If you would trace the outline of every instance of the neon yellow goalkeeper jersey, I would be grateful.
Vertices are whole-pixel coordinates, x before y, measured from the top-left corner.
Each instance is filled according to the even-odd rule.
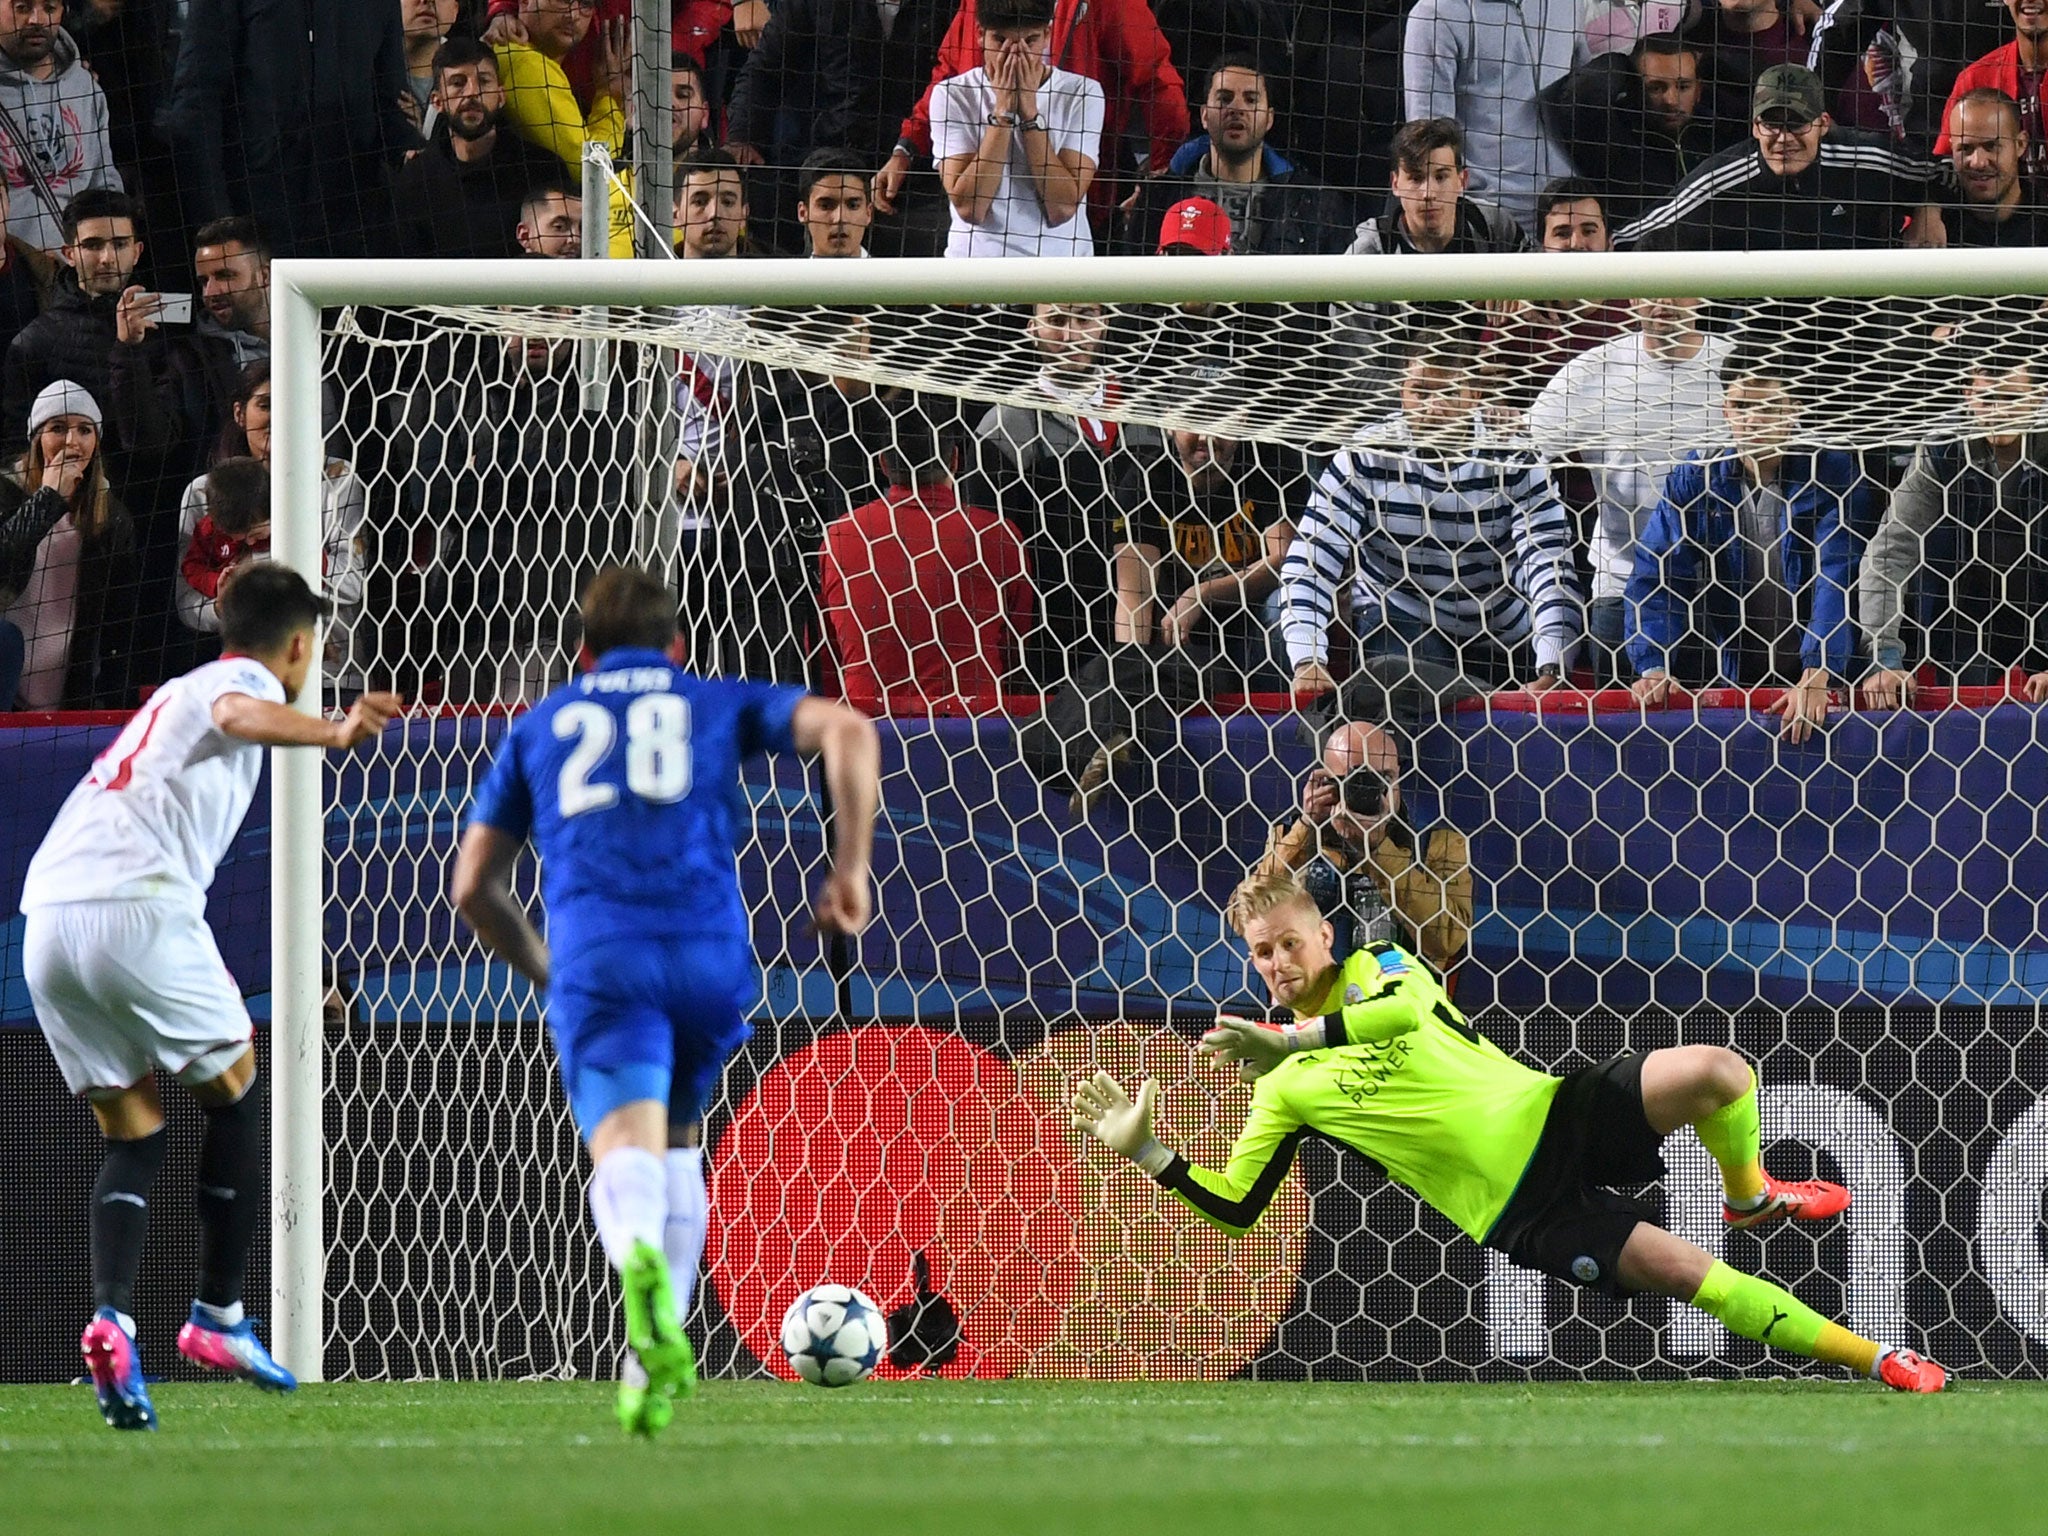
[[[1385,1172],[1476,1239],[1484,1239],[1512,1195],[1535,1149],[1560,1080],[1519,1064],[1473,1030],[1421,962],[1392,945],[1376,944],[1349,956],[1322,1006],[1296,1010],[1302,1018],[1322,1014],[1329,1046],[1290,1056],[1258,1081],[1249,1114],[1222,1173],[1195,1166],[1177,1154],[1157,1180],[1210,1224],[1241,1233],[1256,1223],[1283,1180],[1302,1136],[1316,1134],[1381,1164]]]

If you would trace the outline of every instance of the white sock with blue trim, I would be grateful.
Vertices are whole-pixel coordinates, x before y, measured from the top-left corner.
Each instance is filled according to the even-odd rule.
[[[669,1149],[666,1156],[667,1210],[662,1243],[669,1267],[680,1322],[688,1322],[708,1229],[708,1194],[704,1177],[701,1147],[677,1147]]]
[[[588,1191],[590,1207],[603,1248],[614,1267],[623,1269],[638,1241],[661,1248],[667,1203],[667,1176],[660,1158],[644,1148],[626,1147],[613,1150],[596,1167]]]

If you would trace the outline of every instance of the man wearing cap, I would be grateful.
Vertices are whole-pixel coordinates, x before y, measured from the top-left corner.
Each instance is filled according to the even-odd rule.
[[[1201,110],[1202,133],[1179,147],[1163,175],[1144,182],[1136,202],[1120,223],[1112,249],[1114,254],[1141,254],[1165,243],[1165,209],[1185,207],[1188,197],[1203,198],[1219,207],[1227,217],[1230,249],[1239,254],[1328,254],[1344,248],[1351,219],[1331,190],[1313,182],[1296,161],[1282,154],[1268,142],[1276,119],[1268,82],[1256,57],[1228,53],[1211,64]]]
[[[1698,250],[1845,249],[1940,245],[1946,240],[1937,208],[1952,178],[1948,168],[1898,153],[1877,137],[1837,128],[1826,109],[1823,86],[1810,69],[1785,63],[1763,71],[1752,95],[1751,140],[1717,153],[1682,182],[1668,201],[1621,231],[1614,240],[1618,249],[1645,246]]]
[[[1161,218],[1155,254],[1214,256],[1228,254],[1233,250],[1233,233],[1230,218],[1216,202],[1201,197],[1188,197],[1172,205]]]

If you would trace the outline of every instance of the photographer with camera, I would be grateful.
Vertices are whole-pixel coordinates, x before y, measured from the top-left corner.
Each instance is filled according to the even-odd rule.
[[[1400,787],[1400,753],[1393,735],[1378,725],[1356,720],[1335,725],[1324,744],[1320,762],[1304,783],[1300,815],[1273,834],[1259,872],[1292,872],[1336,931],[1333,951],[1340,956],[1368,943],[1392,942],[1424,957],[1452,990],[1467,945],[1472,915],[1472,878],[1465,835],[1441,825],[1420,836],[1404,813]]]

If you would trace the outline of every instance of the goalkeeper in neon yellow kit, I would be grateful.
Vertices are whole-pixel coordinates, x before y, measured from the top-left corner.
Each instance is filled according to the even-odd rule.
[[[1560,1079],[1523,1067],[1470,1026],[1423,964],[1391,944],[1368,944],[1339,966],[1331,953],[1332,930],[1290,873],[1257,873],[1239,885],[1227,913],[1276,1003],[1291,1008],[1297,1022],[1275,1029],[1225,1015],[1198,1047],[1256,1082],[1251,1109],[1223,1172],[1196,1167],[1154,1138],[1151,1125],[1158,1085],[1148,1079],[1133,1098],[1106,1072],[1082,1080],[1075,1092],[1072,1123],[1131,1160],[1209,1223],[1238,1234],[1255,1224],[1279,1187],[1303,1136],[1316,1135],[1364,1155],[1475,1239],[1521,1265],[1617,1296],[1646,1291],[1696,1305],[1745,1338],[1857,1371],[1901,1391],[1937,1392],[1946,1384],[1942,1367],[1908,1350],[1887,1348],[1820,1317],[1783,1288],[1735,1270],[1653,1222],[1649,1205],[1607,1186],[1644,1184],[1662,1175],[1661,1140],[1689,1124],[1722,1170],[1729,1227],[1837,1217],[1851,1199],[1839,1184],[1777,1181],[1762,1170],[1755,1078],[1744,1058],[1719,1046],[1690,1046],[1623,1054]]]

